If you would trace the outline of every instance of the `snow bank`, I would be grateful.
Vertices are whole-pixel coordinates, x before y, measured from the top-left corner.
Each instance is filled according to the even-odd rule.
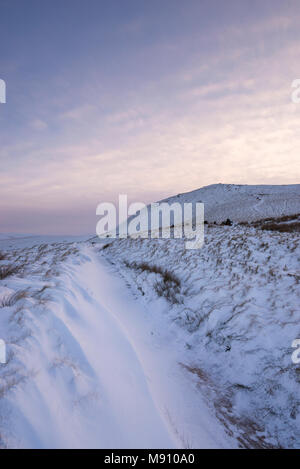
[[[124,276],[138,298],[143,300],[148,306],[150,315],[155,314],[158,300],[160,313],[168,318],[170,330],[180,339],[178,343],[186,345],[180,359],[186,371],[190,373],[202,393],[229,434],[235,437],[241,447],[300,447],[300,434],[299,389],[300,381],[299,368],[291,360],[293,340],[300,337],[299,286],[299,233],[280,233],[239,226],[228,227],[211,225],[206,228],[205,247],[198,251],[185,250],[183,240],[116,240],[100,252],[113,262],[120,274]],[[165,270],[180,280],[180,289],[175,282],[165,280],[166,276],[158,272]]]
[[[170,339],[168,329],[161,315],[157,316],[157,323],[150,321],[148,313],[132,296],[122,281],[108,271],[108,266],[99,263],[99,257],[91,247],[83,244],[46,243],[39,246],[2,253],[0,266],[14,265],[14,270],[0,280],[0,336],[7,344],[8,362],[0,367],[0,446],[11,448],[140,448],[225,447],[234,446],[202,400],[191,382],[178,364],[180,354]]]

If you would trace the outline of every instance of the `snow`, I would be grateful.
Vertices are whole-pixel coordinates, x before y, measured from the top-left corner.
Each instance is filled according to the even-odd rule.
[[[22,249],[21,264],[27,257],[26,273],[1,281],[0,299],[21,290],[27,290],[27,296],[13,305],[2,307],[0,331],[7,344],[10,360],[0,368],[0,433],[2,447],[30,448],[180,448],[186,445],[200,447],[227,447],[233,445],[201,399],[192,381],[187,378],[178,362],[178,352],[161,314],[149,319],[149,312],[137,302],[124,284],[92,247],[85,244],[60,244]]]
[[[205,218],[212,222],[233,219],[233,226],[205,225],[205,246],[200,250],[185,250],[184,239],[155,239],[89,240],[85,237],[16,236],[12,234],[0,236],[0,336],[7,344],[7,364],[0,364],[0,448],[259,448],[300,448],[299,365],[292,362],[293,342],[300,337],[299,232],[264,231],[258,226],[248,226],[237,223],[300,213],[299,186],[252,186],[212,185],[168,200],[181,202],[205,202]]]
[[[161,315],[169,319],[169,331],[179,337],[181,361],[194,377],[200,391],[214,411],[217,418],[224,424],[228,434],[233,435],[242,447],[300,447],[299,370],[291,361],[293,339],[300,337],[299,304],[299,233],[287,233],[269,232],[237,225],[232,227],[211,225],[206,228],[205,245],[200,251],[185,250],[184,240],[117,240],[101,252],[111,260],[139,298],[147,304],[152,314],[157,300],[161,302]],[[165,268],[180,280],[180,288],[170,282],[164,282],[162,275],[150,270],[152,266]]]
[[[228,218],[234,221],[254,221],[270,217],[279,217],[283,215],[291,215],[299,213],[300,201],[300,184],[288,185],[245,185],[223,184],[214,184],[194,191],[178,195],[165,199],[164,202],[172,203],[177,202],[181,204],[191,202],[202,202],[205,206],[205,219],[210,222],[222,222]]]
[[[79,242],[87,240],[92,236],[83,235],[81,236],[69,236],[71,235],[63,236],[64,235],[56,236],[52,235],[48,236],[41,235],[27,234],[4,233],[0,233],[0,250],[9,250],[25,248],[29,248],[34,246],[38,246],[42,244],[66,243],[73,242]]]

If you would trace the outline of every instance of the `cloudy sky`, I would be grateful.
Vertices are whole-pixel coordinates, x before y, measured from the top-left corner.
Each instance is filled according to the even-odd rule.
[[[103,201],[116,201],[118,194],[128,194],[129,200],[148,202],[213,183],[266,184],[287,184],[299,182],[300,129],[300,106],[291,102],[291,82],[300,76],[300,1],[276,0],[92,0],[0,0],[0,76],[7,84],[7,104],[0,104],[0,232],[73,234],[94,232],[96,224],[96,206]]]

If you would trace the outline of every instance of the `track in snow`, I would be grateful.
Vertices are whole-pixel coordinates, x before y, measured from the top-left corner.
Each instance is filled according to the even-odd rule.
[[[23,361],[29,378],[7,397],[8,416],[6,442],[7,447],[34,448],[216,448],[231,446],[220,425],[210,413],[201,398],[192,377],[179,366],[183,344],[169,330],[167,319],[163,317],[152,303],[148,307],[135,299],[121,278],[116,276],[111,267],[90,247],[82,245],[80,256],[65,264],[59,279],[59,287],[52,291],[53,297],[46,309],[32,310],[34,328],[29,348],[23,351]]]

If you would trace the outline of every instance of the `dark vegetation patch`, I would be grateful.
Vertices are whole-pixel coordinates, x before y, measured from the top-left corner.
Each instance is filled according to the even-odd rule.
[[[113,243],[109,243],[105,244],[102,248],[102,250],[106,249]]]
[[[0,261],[5,260],[7,256],[6,255],[6,254],[1,251],[0,252]]]
[[[125,261],[125,266],[136,271],[152,273],[156,274],[160,276],[162,280],[160,282],[156,282],[154,286],[156,292],[158,296],[165,297],[169,301],[174,304],[182,303],[182,299],[178,298],[181,290],[181,282],[179,278],[174,274],[166,269],[159,266],[149,264],[145,262],[138,263],[136,262],[129,262]]]
[[[290,233],[295,232],[300,232],[300,214],[294,214],[292,215],[286,215],[279,217],[271,217],[263,219],[253,222],[241,222],[240,225],[245,226],[254,227],[263,230],[269,231],[286,232]]]
[[[265,223],[267,224],[260,226],[261,230],[273,231],[286,232],[292,233],[293,232],[300,232],[300,222],[295,222],[297,223],[288,223],[284,224],[272,223]]]
[[[228,226],[232,226],[233,223],[228,217],[225,222],[224,220],[221,224],[221,225]]]
[[[16,304],[19,300],[27,298],[29,296],[27,290],[21,290],[13,294],[5,296],[0,300],[0,307],[10,307]]]
[[[1,266],[0,269],[0,280],[4,279],[10,276],[17,274],[21,269],[21,267],[17,265],[13,265],[11,264],[9,265]]]

